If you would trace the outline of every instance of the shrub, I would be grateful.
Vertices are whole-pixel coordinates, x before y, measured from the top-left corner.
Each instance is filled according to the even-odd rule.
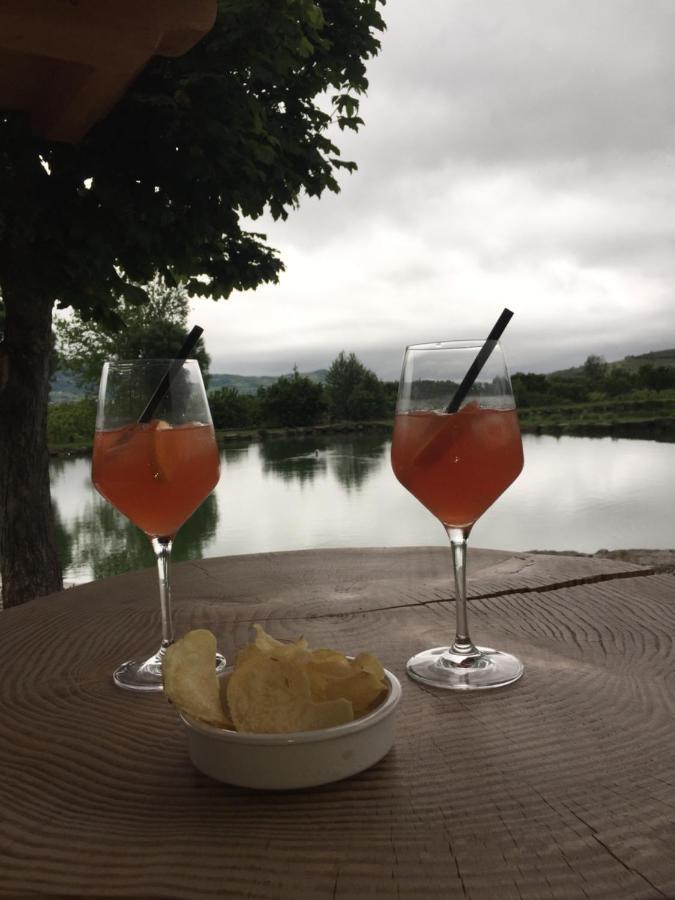
[[[260,410],[260,416],[263,423],[270,426],[293,427],[312,425],[321,419],[325,410],[325,404],[322,385],[300,375],[296,369],[291,377],[283,376],[267,388],[260,388],[257,394]]]
[[[256,397],[239,393],[236,388],[225,387],[209,394],[209,401],[214,427],[218,429],[253,427],[258,424],[259,418],[258,401]]]
[[[48,445],[52,447],[68,445],[90,446],[92,442],[95,428],[96,414],[96,401],[92,398],[84,398],[80,400],[69,403],[50,405],[48,409],[48,422],[47,433]]]

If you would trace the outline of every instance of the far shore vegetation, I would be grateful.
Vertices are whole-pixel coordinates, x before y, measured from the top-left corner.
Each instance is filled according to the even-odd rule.
[[[515,373],[512,378],[522,431],[553,434],[632,436],[675,441],[675,349],[628,357],[612,364],[597,356],[591,356],[579,367],[551,374]],[[392,427],[398,382],[381,380],[352,353],[341,352],[328,369],[305,374],[296,371],[278,378],[210,375],[205,371],[213,420],[220,441],[267,438],[299,431],[332,432]],[[95,420],[95,399],[90,392],[68,402],[52,402],[49,407],[48,440],[51,453],[84,452],[90,449]]]

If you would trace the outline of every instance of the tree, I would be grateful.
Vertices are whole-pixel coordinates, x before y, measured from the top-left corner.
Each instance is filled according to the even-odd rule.
[[[99,379],[103,362],[113,359],[172,358],[181,346],[188,328],[189,297],[184,286],[168,287],[161,278],[157,277],[145,287],[148,300],[141,306],[121,296],[118,303],[117,312],[123,324],[123,328],[113,327],[76,313],[66,318],[59,318],[55,322],[59,368],[74,373],[83,385],[95,385]],[[193,356],[198,360],[204,379],[208,382],[209,357],[200,338]]]
[[[385,391],[382,383],[372,371],[366,370],[361,381],[352,392],[349,398],[347,406],[347,417],[353,421],[364,421],[378,419],[386,415],[387,408]]]
[[[315,424],[323,415],[325,408],[322,385],[300,374],[295,368],[292,376],[282,376],[274,383],[267,388],[259,388],[257,394],[260,410],[260,417],[265,424],[272,426],[295,427]]]
[[[546,404],[550,399],[549,395],[550,385],[547,376],[543,374],[533,373],[514,373],[511,380],[517,406],[520,408]]]
[[[385,28],[375,0],[220,0],[214,29],[184,57],[153,60],[108,117],[75,146],[44,140],[31,133],[25,113],[0,111],[0,290],[5,314],[4,337],[0,350],[0,551],[4,603],[9,606],[62,587],[52,520],[45,435],[52,308],[72,307],[86,318],[121,327],[118,297],[140,305],[148,300],[143,286],[159,273],[171,287],[183,283],[189,293],[218,298],[277,279],[283,265],[262,234],[248,230],[244,222],[269,210],[274,218],[285,218],[304,193],[314,196],[338,189],[338,169],[354,170],[356,164],[342,160],[328,130],[334,127],[359,130],[358,99],[367,87],[365,62],[379,51],[378,32]]]
[[[617,397],[628,393],[637,386],[637,379],[629,369],[619,366],[610,369],[606,376],[604,384],[604,389],[607,395],[611,397]]]
[[[384,381],[382,383],[384,392],[385,404],[385,415],[388,419],[394,416],[398,397],[399,385],[399,381]]]
[[[590,390],[588,381],[585,378],[576,376],[567,376],[551,375],[547,377],[549,388],[549,393],[551,401],[558,401],[568,403],[580,403],[588,400]]]
[[[244,395],[232,387],[224,387],[209,394],[209,401],[214,427],[218,429],[251,427],[257,424],[259,418],[258,399],[254,396]]]
[[[48,442],[50,446],[63,446],[90,447],[95,428],[96,416],[96,400],[92,397],[85,397],[74,402],[58,404],[51,404],[48,411],[48,423],[47,428]]]
[[[387,405],[384,387],[375,374],[361,363],[353,352],[347,356],[342,350],[331,365],[326,377],[325,388],[329,415],[334,420],[360,420],[377,418],[386,415]]]
[[[675,368],[663,366],[655,366],[651,364],[645,364],[640,366],[638,373],[638,379],[641,386],[650,389],[659,391],[675,387]]]
[[[606,361],[602,356],[594,355],[589,355],[583,365],[583,372],[589,383],[590,390],[597,390],[602,388],[602,384],[607,373],[608,365]]]

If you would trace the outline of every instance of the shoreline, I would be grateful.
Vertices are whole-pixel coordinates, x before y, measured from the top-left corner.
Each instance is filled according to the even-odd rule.
[[[663,442],[675,442],[675,418],[653,418],[651,419],[626,420],[609,423],[595,422],[541,423],[524,421],[520,423],[521,433],[528,434],[560,436],[595,437],[599,438],[604,437],[653,440]]]
[[[611,423],[591,422],[545,423],[530,422],[526,420],[520,422],[521,433],[525,434],[600,438],[604,437],[651,440],[675,444],[675,418],[661,418],[619,421]],[[342,422],[309,426],[265,428],[241,428],[216,431],[216,439],[220,447],[236,441],[259,441],[327,435],[370,434],[381,432],[392,432],[393,420],[375,420],[370,422],[352,423]],[[91,445],[68,444],[49,446],[48,453],[50,458],[77,456],[91,453]]]
[[[259,441],[306,437],[322,435],[370,434],[380,432],[390,433],[393,427],[393,421],[375,420],[371,422],[353,423],[335,423],[310,426],[216,430],[216,440],[221,447],[229,443],[239,441]],[[91,444],[84,445],[78,444],[48,446],[48,454],[50,458],[56,458],[90,454],[92,449]]]

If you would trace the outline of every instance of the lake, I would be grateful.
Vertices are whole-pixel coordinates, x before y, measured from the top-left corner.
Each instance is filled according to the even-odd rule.
[[[440,524],[395,480],[389,464],[390,436],[379,434],[278,439],[227,446],[221,451],[221,479],[215,491],[182,529],[175,542],[175,560],[306,548],[444,545],[448,540]],[[523,435],[525,467],[519,478],[473,528],[471,546],[510,550],[573,550],[592,553],[600,549],[675,548],[675,444],[641,440]],[[155,564],[146,538],[97,494],[90,482],[90,459],[84,456],[51,461],[52,490],[66,583],[75,584]]]

